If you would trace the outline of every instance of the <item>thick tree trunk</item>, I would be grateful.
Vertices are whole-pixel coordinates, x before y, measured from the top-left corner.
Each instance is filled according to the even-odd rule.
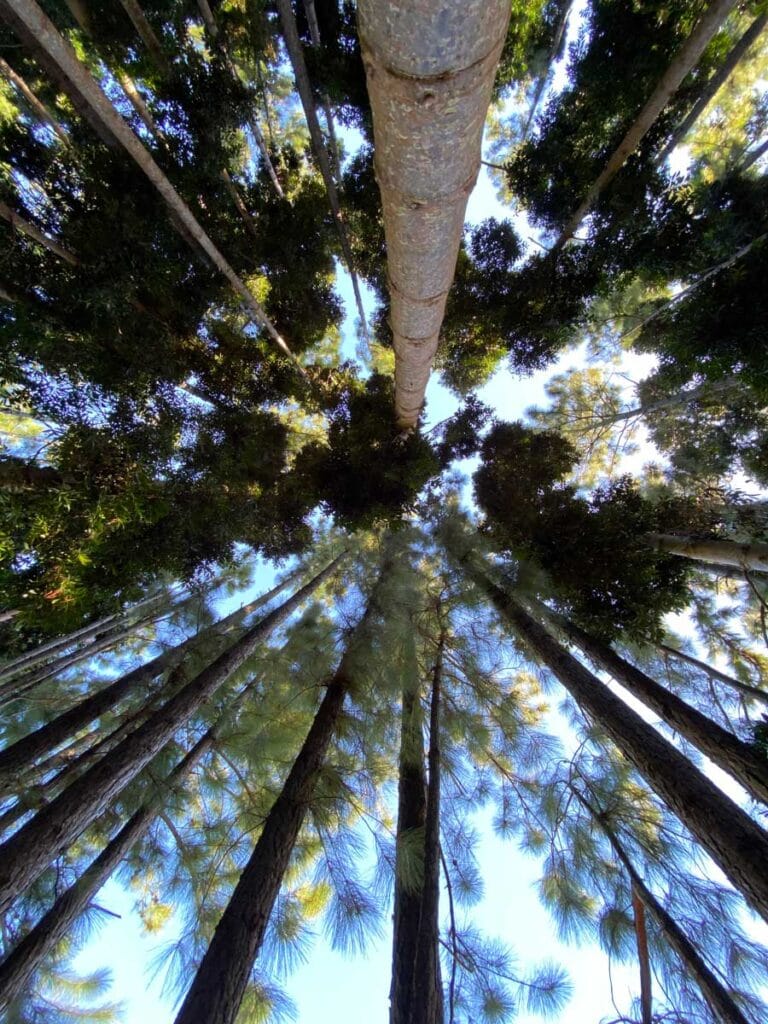
[[[23,994],[29,979],[92,901],[101,887],[113,873],[125,857],[151,826],[167,794],[178,787],[193,768],[211,748],[214,740],[213,729],[201,738],[163,782],[154,795],[142,805],[72,886],[64,892],[0,965],[0,1009],[6,1006]]]
[[[317,587],[335,571],[342,554],[280,606],[249,629],[232,647],[217,658],[104,759],[88,770],[52,802],[0,847],[0,914],[28,886],[34,882],[58,854],[63,850],[95,819],[189,719],[252,654],[263,640],[301,604]]]
[[[656,793],[689,830],[755,910],[768,921],[768,836],[739,806],[729,799],[674,747],[615,695],[570,654],[509,594],[493,583],[481,569],[464,559],[470,576],[482,589],[497,610],[568,691],[582,710],[600,726]]]
[[[751,571],[768,572],[768,544],[751,543],[743,544],[728,540],[700,539],[684,535],[660,534],[647,534],[647,541],[656,550],[699,561],[737,567]]]
[[[285,42],[308,127],[313,150],[322,176],[344,257],[350,276],[358,312],[365,336],[368,335],[367,323],[353,257],[341,211],[338,190],[334,178],[328,151],[320,127],[309,77],[298,31],[290,0],[275,0],[280,17]]]
[[[682,121],[657,159],[657,165],[662,164],[681,141],[683,140],[751,47],[759,37],[768,23],[768,12],[757,17],[739,39],[728,54],[723,63],[714,73],[707,82],[699,97],[687,115]]]
[[[20,775],[29,770],[37,759],[48,752],[89,723],[96,720],[116,706],[121,700],[168,669],[174,667],[201,646],[217,639],[224,641],[244,618],[272,600],[300,575],[300,571],[290,575],[275,587],[249,604],[234,611],[220,621],[123,676],[114,683],[91,695],[50,722],[0,752],[0,793],[15,789]],[[217,645],[211,655],[218,654],[222,646]]]
[[[710,4],[662,77],[648,100],[578,207],[571,216],[554,246],[554,251],[561,249],[573,236],[596,200],[631,156],[688,74],[693,70],[707,46],[726,18],[737,5],[737,0],[711,0]]]
[[[228,281],[233,289],[240,297],[254,320],[261,325],[280,350],[295,362],[292,353],[258,301],[200,225],[186,204],[144,146],[120,116],[93,77],[77,58],[73,50],[34,0],[0,0],[0,14],[29,48],[55,81],[67,92],[75,106],[89,121],[102,139],[110,145],[124,148],[151,182],[168,206],[173,216],[196,246]]]
[[[347,694],[355,685],[355,666],[360,664],[360,651],[369,641],[379,609],[380,595],[395,564],[395,552],[392,546],[386,548],[379,577],[362,618],[352,634],[338,668],[332,678],[302,747],[292,766],[282,790],[270,811],[251,857],[242,873],[175,1021],[176,1024],[234,1024],[277,896]]]
[[[742,682],[734,677],[727,674],[683,651],[660,642],[657,649],[665,655],[670,655],[684,661],[708,675],[711,679],[729,686],[735,689],[746,696],[751,697],[768,705],[768,692]]]
[[[0,56],[0,72],[19,92],[28,106],[39,120],[49,125],[65,146],[69,141],[68,134],[55,118],[29,87],[22,77],[16,73],[4,59]]]
[[[677,954],[684,967],[699,987],[714,1016],[724,1024],[750,1024],[747,1019],[724,986],[702,958],[696,948],[677,923],[643,881],[613,829],[608,824],[606,814],[595,809],[577,790],[573,790],[578,799],[585,806],[608,839],[615,854],[629,875],[632,887],[654,919],[670,946]]]
[[[543,607],[544,613],[555,621],[558,628],[588,656],[590,660],[609,675],[720,768],[734,778],[757,800],[768,805],[768,760],[752,747],[668,690],[615,652],[608,646],[565,619]]]
[[[480,165],[482,134],[498,60],[505,40],[511,5],[503,0],[466,0],[461,4],[438,0],[414,4],[360,0],[358,7],[359,32],[374,122],[376,176],[382,196],[396,366],[396,420],[402,430],[412,430],[417,423],[437,346],[448,293],[453,280],[468,197],[476,181]]]

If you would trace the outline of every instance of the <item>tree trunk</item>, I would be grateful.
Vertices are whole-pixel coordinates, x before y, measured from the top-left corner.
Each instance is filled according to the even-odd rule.
[[[714,680],[730,686],[746,696],[755,698],[768,706],[768,691],[744,683],[683,651],[660,642],[657,647],[663,653],[680,659],[700,670]]]
[[[541,606],[544,614],[551,618],[569,639],[578,645],[590,660],[609,675],[720,768],[734,778],[757,800],[768,805],[768,759],[761,755],[752,747],[665,688],[604,644],[564,618]]]
[[[676,147],[685,137],[720,89],[724,85],[739,63],[759,37],[768,22],[768,12],[757,17],[734,45],[721,66],[712,75],[688,114],[682,121],[657,159],[657,165],[662,164]]]
[[[253,626],[228,650],[219,656],[104,759],[88,770],[28,823],[0,847],[0,913],[4,912],[12,901],[39,877],[46,868],[111,802],[173,736],[217,690],[254,652],[261,642],[303,602],[316,588],[336,570],[342,554],[284,603]]]
[[[170,69],[166,55],[159,40],[137,0],[119,0],[142,41],[152,57],[157,67],[163,74],[167,75]]]
[[[15,493],[27,491],[44,491],[62,487],[66,481],[64,476],[53,467],[36,465],[20,458],[6,457],[0,460],[0,491]],[[0,215],[6,219],[15,227],[18,220],[17,216],[4,203],[0,202]],[[30,225],[26,225],[24,229],[25,233],[31,234]]]
[[[242,300],[254,320],[261,325],[279,349],[299,366],[287,345],[258,301],[200,225],[186,204],[145,147],[118,113],[93,77],[79,61],[69,43],[64,39],[34,0],[0,0],[0,13],[55,81],[67,92],[78,111],[83,114],[107,144],[124,148],[157,190],[182,228],[229,283]]]
[[[759,145],[749,153],[745,157],[735,170],[734,173],[742,175],[758,160],[768,151],[768,138],[764,142]]]
[[[656,793],[689,830],[755,910],[768,921],[768,873],[764,870],[768,859],[768,836],[739,806],[729,799],[672,745],[647,724],[560,645],[544,627],[529,615],[512,596],[493,583],[481,569],[471,564],[465,557],[464,562],[472,579],[479,585],[497,610],[568,691],[582,710],[600,726]]]
[[[652,999],[652,978],[645,920],[645,909],[638,890],[633,883],[632,888],[632,901],[634,926],[640,971],[641,1002],[642,1024],[653,1024]]]
[[[698,986],[715,1017],[724,1024],[750,1024],[725,987],[701,957],[696,948],[673,918],[644,883],[612,828],[608,825],[606,813],[596,810],[577,790],[572,789],[576,796],[592,815],[593,819],[607,837],[617,858],[621,862],[630,878],[633,888],[655,920],[666,940],[679,957],[681,962]]]
[[[79,264],[78,257],[54,239],[44,233],[33,224],[22,217],[5,203],[0,200],[0,217],[7,221],[16,232],[26,235],[48,250],[75,267]],[[9,470],[0,475],[0,487],[7,490],[22,490],[30,488],[35,483],[30,483],[30,479],[21,476],[15,477]],[[3,463],[14,461],[5,459]]]
[[[389,547],[385,552],[379,576],[362,618],[352,634],[338,668],[332,678],[310,729],[280,793],[269,813],[250,859],[243,871],[175,1020],[175,1024],[233,1024],[237,1016],[254,962],[258,954],[270,916],[317,781],[347,693],[355,684],[355,665],[359,665],[361,648],[369,641],[380,595],[395,564],[393,548]]]
[[[50,722],[0,752],[0,793],[15,789],[20,775],[29,770],[38,758],[55,748],[69,736],[115,707],[119,701],[170,668],[174,668],[185,657],[203,645],[217,638],[224,640],[243,618],[268,603],[300,575],[300,571],[290,575],[270,591],[180,644],[126,674],[114,683],[91,695]],[[221,648],[217,644],[214,653],[219,653]]]
[[[737,5],[737,0],[711,0],[703,15],[665,72],[648,100],[578,207],[570,218],[556,242],[553,251],[558,251],[571,239],[596,200],[631,156],[688,74],[693,70],[707,46],[726,18]]]
[[[563,0],[562,9],[555,32],[551,49],[548,55],[545,69],[538,80],[536,89],[522,133],[520,141],[525,142],[531,125],[545,88],[553,64],[560,56],[561,46],[564,42],[566,28],[570,11],[573,5],[572,0]]]
[[[125,857],[151,826],[166,795],[181,784],[187,775],[210,749],[214,740],[213,730],[209,730],[194,746],[151,796],[135,813],[73,885],[60,896],[34,927],[15,947],[0,965],[0,1008],[7,1006],[23,994],[31,975],[37,970],[45,958],[68,932],[76,920],[87,908],[103,885],[117,868]]]
[[[684,535],[660,534],[647,534],[647,541],[654,550],[660,551],[699,561],[737,567],[751,571],[768,572],[768,544],[753,543],[749,544],[741,544],[733,541],[710,539],[700,539]]]
[[[641,415],[645,417],[660,412],[687,406],[691,403],[701,401],[703,405],[709,400],[716,399],[726,393],[731,392],[742,386],[737,377],[727,377],[721,380],[705,384],[687,391],[680,391],[673,395],[626,410],[614,414],[606,418],[606,422],[613,423],[624,421]]]
[[[13,68],[0,56],[0,73],[15,87],[29,107],[39,120],[49,125],[59,138],[62,143],[68,144],[69,140],[68,134],[51,113],[29,87],[22,77],[16,73]]]
[[[438,0],[413,4],[384,4],[369,0],[360,0],[358,7],[359,34],[374,122],[376,176],[382,197],[391,303],[391,321],[396,357],[395,380],[396,421],[402,430],[414,429],[421,410],[461,240],[467,200],[478,176],[482,134],[498,60],[505,40],[511,5],[503,0],[466,0],[461,4]]]
[[[367,323],[353,257],[340,207],[338,191],[333,175],[328,150],[322,135],[300,39],[290,0],[275,0],[280,17],[285,42],[308,127],[313,150],[323,179],[346,265],[350,275],[358,312],[366,339],[368,335]]]
[[[323,108],[327,126],[329,151],[332,163],[332,170],[334,177],[338,181],[341,171],[341,164],[330,99],[327,93],[322,95]],[[313,48],[321,49],[322,43],[314,0],[303,0]]]

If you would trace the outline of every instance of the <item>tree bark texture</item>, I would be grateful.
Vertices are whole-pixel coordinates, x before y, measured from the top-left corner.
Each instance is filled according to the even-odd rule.
[[[426,0],[417,4],[396,0],[388,3],[360,0],[358,7],[359,34],[373,116],[375,145],[375,171],[382,197],[395,354],[396,420],[404,431],[416,427],[436,350],[448,292],[453,280],[467,201],[479,173],[482,134],[498,60],[505,40],[511,5],[503,0],[466,0],[461,5],[443,0]]]
[[[580,204],[566,224],[554,247],[558,251],[573,236],[598,197],[610,183],[633,153],[688,74],[693,70],[707,46],[726,18],[737,5],[737,0],[711,0],[692,32],[660,79],[648,100]]]
[[[748,902],[764,919],[768,920],[768,835],[739,806],[729,799],[671,744],[646,723],[557,642],[552,635],[509,594],[493,583],[482,570],[465,560],[470,576],[482,589],[497,610],[538,658],[547,666],[580,706],[606,733],[659,797],[691,832]]]
[[[289,599],[254,625],[233,645],[216,659],[105,758],[89,769],[0,847],[0,913],[4,912],[12,901],[39,877],[49,864],[91,823],[152,759],[201,706],[253,653],[260,643],[302,603],[320,584],[334,572],[342,554]]]
[[[591,661],[608,674],[719,767],[734,778],[757,800],[768,805],[768,760],[752,747],[665,688],[604,644],[558,614],[553,619],[566,636],[577,645]]]
[[[743,544],[729,540],[701,539],[684,535],[662,534],[647,534],[647,541],[656,550],[703,562],[737,567],[751,571],[768,572],[768,544],[755,543]]]
[[[295,362],[292,353],[258,301],[200,225],[189,208],[142,143],[120,116],[94,78],[78,59],[74,51],[34,0],[0,0],[0,14],[33,53],[55,82],[67,92],[76,108],[89,122],[108,145],[124,148],[157,190],[182,228],[184,236],[193,239],[195,245],[228,281],[256,322],[260,324],[280,350]]]

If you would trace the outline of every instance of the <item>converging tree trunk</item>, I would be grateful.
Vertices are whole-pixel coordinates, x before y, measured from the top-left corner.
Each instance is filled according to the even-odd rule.
[[[554,621],[559,629],[586,654],[588,658],[687,740],[715,764],[741,784],[757,800],[768,804],[768,759],[761,755],[752,747],[668,690],[615,652],[611,648],[566,619],[537,604],[537,608]]]
[[[250,859],[242,873],[176,1018],[176,1024],[233,1024],[238,1013],[253,965],[261,946],[267,925],[347,694],[354,685],[361,651],[369,641],[374,625],[378,596],[395,564],[391,548],[383,560],[380,574],[362,618],[352,634],[338,668],[330,680],[311,727],[279,795],[269,813]]]
[[[464,556],[463,562],[470,576],[486,595],[502,617],[569,692],[581,709],[599,725],[657,794],[690,831],[756,911],[768,921],[768,875],[765,871],[768,855],[768,836],[739,806],[729,799],[671,744],[635,713],[557,642],[554,637],[507,592],[496,585],[481,568]]]
[[[511,5],[503,0],[466,0],[461,4],[437,0],[414,4],[384,4],[371,0],[360,0],[358,7],[359,33],[374,123],[376,176],[382,197],[395,355],[395,416],[400,429],[411,430],[417,423],[437,346],[448,293],[453,280],[468,198],[480,168],[482,134],[498,60],[505,40]]]
[[[49,864],[95,819],[189,719],[246,660],[276,627],[281,623],[326,579],[336,570],[342,554],[284,603],[253,626],[234,644],[217,658],[106,757],[87,771],[0,847],[0,913],[4,912],[15,897],[36,880]]]
[[[22,77],[0,56],[0,73],[13,85],[29,107],[40,121],[49,125],[59,138],[62,143],[66,144],[70,141],[68,134],[51,113],[29,87]]]
[[[703,562],[737,567],[760,572],[768,572],[768,544],[754,543],[741,544],[737,542],[727,540],[701,539],[684,535],[662,534],[647,534],[648,543],[656,550]]]
[[[768,705],[768,692],[757,687],[746,684],[733,677],[681,650],[660,642],[657,648],[662,655],[677,658],[698,669],[711,679],[733,688],[744,695],[755,699]]]

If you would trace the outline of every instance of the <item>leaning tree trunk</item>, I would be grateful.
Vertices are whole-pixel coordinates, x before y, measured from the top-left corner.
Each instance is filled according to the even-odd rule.
[[[37,759],[57,746],[87,724],[99,718],[140,687],[181,662],[184,658],[212,640],[223,642],[242,619],[269,602],[298,577],[299,572],[290,575],[273,589],[173,648],[131,671],[110,685],[89,696],[45,725],[0,752],[0,794],[16,788],[20,776],[31,769]],[[221,648],[217,643],[213,653],[218,654]]]
[[[46,868],[112,801],[152,759],[190,718],[253,653],[260,643],[302,603],[319,585],[335,571],[342,554],[284,603],[253,626],[229,649],[216,659],[105,758],[87,771],[0,847],[0,913],[4,913],[12,901],[39,877]]]
[[[600,726],[656,793],[689,830],[754,909],[768,921],[768,835],[736,804],[728,798],[672,745],[604,685],[576,659],[508,593],[493,583],[484,571],[465,557],[463,561],[471,578],[484,592],[497,610],[568,691],[582,710]]]
[[[41,121],[49,125],[59,138],[62,143],[68,144],[69,136],[61,125],[30,88],[25,81],[4,59],[0,56],[0,72],[19,92],[28,106]]]
[[[101,139],[113,147],[123,148],[137,164],[170,209],[173,219],[181,225],[184,237],[193,240],[194,244],[227,280],[243,302],[253,319],[262,326],[274,344],[298,366],[290,350],[259,302],[201,226],[187,205],[143,144],[121,117],[99,85],[78,59],[73,49],[34,0],[0,0],[0,14],[28,47],[57,84],[69,95],[75,107],[92,125]]]
[[[359,34],[374,122],[376,176],[382,196],[395,354],[395,399],[397,424],[405,431],[415,428],[422,405],[456,264],[468,197],[475,183],[480,166],[482,134],[496,68],[506,36],[510,7],[508,0],[466,0],[461,5],[447,0],[425,0],[417,5],[358,0]]]
[[[625,869],[631,881],[632,887],[655,920],[663,935],[701,991],[703,996],[716,1018],[724,1024],[750,1024],[728,991],[700,955],[694,944],[643,881],[613,829],[608,825],[606,814],[595,809],[578,790],[572,789],[577,798],[587,809],[595,822],[607,837],[616,856]]]
[[[768,805],[768,760],[752,747],[665,688],[603,643],[563,617],[541,605],[541,610],[556,623],[557,627],[586,654],[590,660],[609,675],[720,768],[734,778],[757,800]]]
[[[243,871],[175,1020],[176,1024],[233,1024],[237,1016],[254,962],[262,943],[267,925],[348,691],[354,686],[361,653],[371,638],[380,595],[395,564],[391,547],[383,559],[380,574],[362,618],[352,634],[338,668],[330,680],[311,727],[279,795],[269,813],[250,859]]]
[[[719,682],[732,688],[747,697],[751,697],[768,705],[768,692],[757,687],[742,682],[734,677],[727,674],[683,651],[660,642],[658,648],[662,655],[675,657],[700,670],[712,680]]]
[[[647,534],[647,542],[656,550],[703,562],[736,567],[752,571],[768,572],[768,544],[753,543],[743,544],[729,540],[701,539],[684,535],[664,534]]]
[[[675,130],[671,138],[657,159],[656,164],[661,165],[684,138],[731,75],[739,63],[759,37],[768,23],[768,13],[763,13],[754,20],[732,48],[721,65],[710,78],[690,111]]]
[[[571,239],[599,196],[615,177],[636,149],[688,74],[693,70],[707,46],[726,18],[737,5],[737,0],[712,0],[701,18],[657,84],[653,92],[579,205],[567,222],[552,250],[558,251]]]

